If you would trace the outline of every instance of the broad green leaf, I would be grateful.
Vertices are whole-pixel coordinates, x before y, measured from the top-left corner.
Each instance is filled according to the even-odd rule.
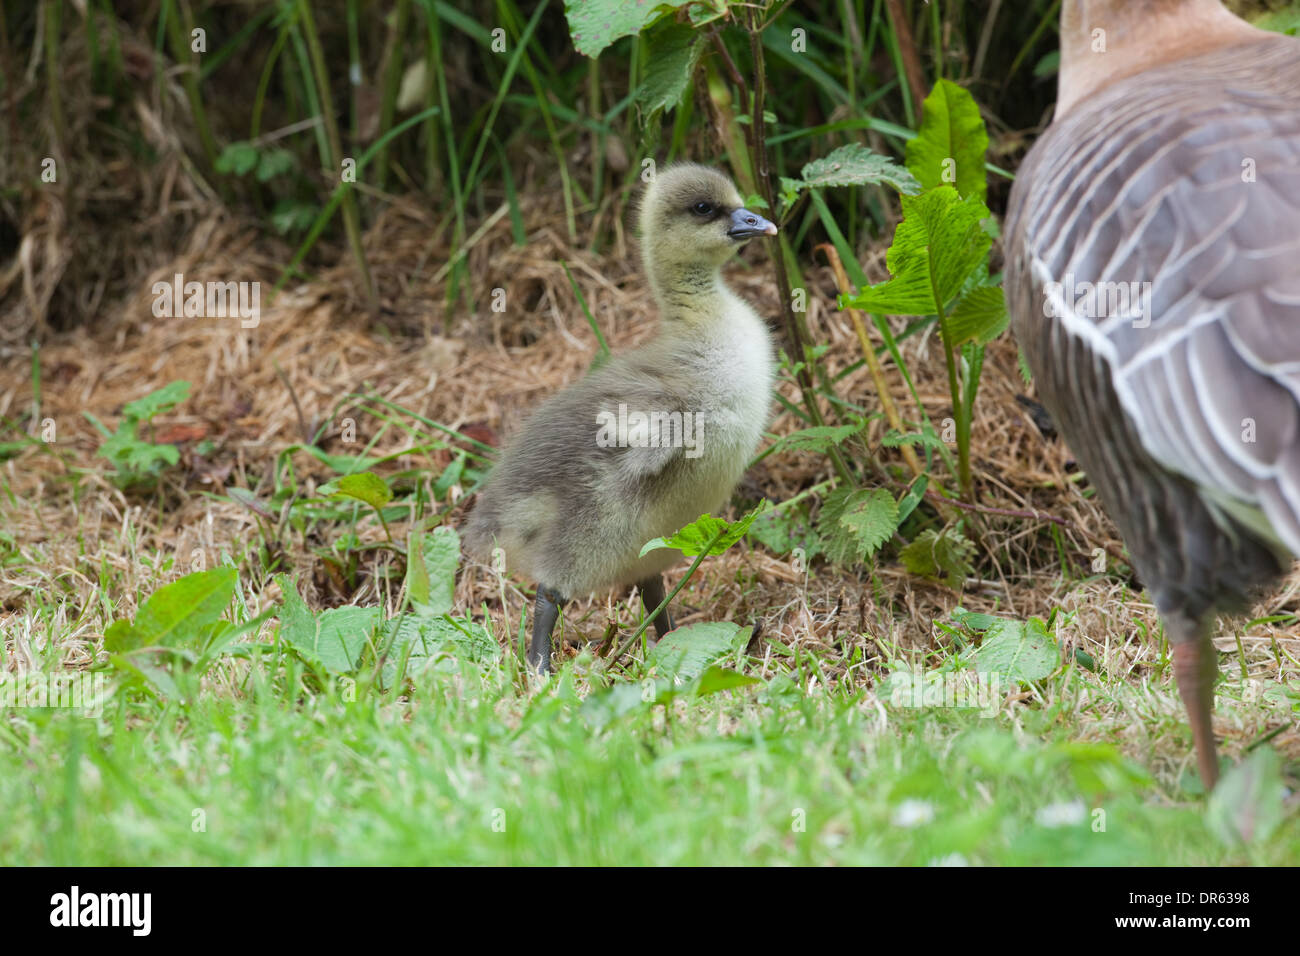
[[[380,684],[385,688],[392,687],[399,677],[398,669],[405,662],[405,677],[432,667],[440,670],[455,671],[459,666],[458,661],[482,662],[494,660],[500,656],[500,647],[490,633],[481,625],[471,620],[444,616],[432,617],[405,614],[383,624],[379,646],[389,648],[381,671]]]
[[[141,646],[142,640],[130,621],[125,619],[120,619],[113,622],[105,631],[103,637],[104,649],[110,652],[123,652],[132,650]]]
[[[455,583],[455,574],[459,564],[460,544],[458,533],[450,526],[444,526],[431,533],[413,532],[408,536],[408,560],[406,581],[412,602],[422,614],[442,615],[452,608]]]
[[[924,102],[923,119],[917,136],[908,142],[906,149],[906,166],[923,188],[928,189],[944,184],[954,185],[961,197],[973,197],[982,201],[986,194],[985,154],[988,148],[987,132],[976,103],[967,91],[948,80],[940,79]]]
[[[1009,317],[1002,288],[994,286],[976,287],[965,294],[948,317],[949,344],[955,347],[972,340],[981,345],[987,345],[1003,333],[1009,324]]]
[[[679,24],[665,19],[650,30],[647,36],[647,53],[644,80],[637,94],[638,104],[648,120],[663,110],[675,108],[690,85],[692,76],[703,46],[703,35],[688,24]]]
[[[768,510],[770,504],[764,500],[760,505],[735,522],[730,524],[707,513],[667,538],[657,538],[645,544],[639,554],[643,556],[653,550],[668,548],[679,550],[684,555],[690,557],[699,556],[707,546],[709,556],[721,555],[743,537],[757,516]]]
[[[647,666],[653,668],[661,676],[678,681],[687,681],[698,677],[711,665],[747,644],[753,628],[742,628],[728,620],[691,625],[673,630],[658,641],[648,654]]]
[[[356,474],[345,475],[320,487],[319,494],[336,498],[351,498],[366,503],[377,510],[393,498],[392,491],[382,479],[369,471]]]
[[[691,1],[687,0],[609,0],[565,0],[565,12],[571,37],[577,51],[588,57],[594,57],[620,37],[636,35],[647,26]]]
[[[710,666],[699,676],[694,689],[694,696],[702,697],[723,691],[763,683],[759,679],[717,666]]]
[[[196,642],[206,636],[228,606],[237,584],[237,571],[229,566],[195,572],[157,590],[141,605],[133,625],[119,619],[105,631],[105,648],[111,651],[123,651],[141,647]]]
[[[353,672],[379,619],[379,609],[350,606],[336,608],[313,614],[299,594],[295,583],[287,575],[276,575],[275,579],[280,585],[284,598],[284,606],[280,618],[280,637],[307,660],[317,663],[332,673],[341,674]]]
[[[887,255],[887,265],[894,278],[864,290],[855,297],[841,297],[841,303],[878,314],[913,315],[935,314],[956,296],[969,276],[981,265],[993,241],[979,223],[991,214],[982,201],[974,197],[962,200],[951,186],[940,186],[915,197],[902,196],[903,217]]]
[[[1043,627],[1042,622],[1035,619],[1025,622],[999,618],[996,623],[988,628],[975,655],[976,668],[983,673],[995,673],[1008,681],[1030,682],[1044,679],[1057,668],[1060,654],[1055,640]]]

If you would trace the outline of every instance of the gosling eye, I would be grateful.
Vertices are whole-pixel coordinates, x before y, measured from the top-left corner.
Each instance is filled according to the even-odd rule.
[[[714,211],[713,205],[707,201],[702,200],[693,204],[690,208],[693,213],[702,217],[711,215]]]

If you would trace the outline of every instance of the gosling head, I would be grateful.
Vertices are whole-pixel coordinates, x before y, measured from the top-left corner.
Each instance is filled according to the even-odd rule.
[[[684,285],[695,285],[704,277],[711,280],[725,260],[749,239],[777,234],[777,227],[759,214],[744,208],[742,198],[730,179],[713,169],[692,163],[679,163],[660,171],[646,189],[641,205],[639,220],[647,272],[656,288],[667,291]]]

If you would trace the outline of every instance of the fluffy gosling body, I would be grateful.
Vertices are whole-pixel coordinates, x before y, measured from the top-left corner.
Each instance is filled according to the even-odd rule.
[[[506,568],[538,582],[536,612],[527,661],[542,673],[549,669],[550,637],[560,606],[569,598],[639,584],[647,614],[663,601],[662,571],[678,560],[676,552],[661,549],[640,557],[641,546],[725,505],[756,449],[769,416],[774,377],[772,346],[765,322],[721,280],[721,266],[747,239],[777,233],[774,224],[747,210],[731,180],[710,168],[680,163],[661,171],[646,189],[639,213],[644,266],[662,318],[658,336],[645,346],[614,357],[540,406],[504,449],[469,518],[464,536],[468,552],[486,561],[497,546],[504,551]],[[660,637],[672,627],[666,608],[654,622]]]

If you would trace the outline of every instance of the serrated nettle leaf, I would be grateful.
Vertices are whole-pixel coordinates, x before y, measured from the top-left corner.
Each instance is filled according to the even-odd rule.
[[[764,500],[760,505],[735,522],[730,523],[706,513],[667,538],[656,538],[646,544],[639,553],[643,556],[653,550],[665,548],[678,550],[687,557],[697,557],[708,546],[708,554],[714,556],[722,554],[743,537],[755,519],[770,508],[770,503]]]
[[[986,194],[985,154],[988,148],[988,135],[977,104],[966,90],[947,80],[940,79],[924,102],[923,117],[918,135],[906,145],[906,166],[925,190],[945,184],[953,185],[961,196],[983,199]]]
[[[455,584],[455,574],[459,564],[460,544],[458,533],[450,527],[443,527],[432,533],[412,532],[408,538],[408,560],[406,581],[411,600],[423,614],[441,615],[452,609]]]
[[[663,110],[670,109],[677,105],[688,88],[703,46],[703,38],[692,25],[664,20],[649,30],[646,39],[648,49],[643,83],[637,92],[637,102],[648,118]]]
[[[188,575],[155,591],[140,608],[133,624],[117,620],[105,633],[105,648],[112,651],[128,650],[139,647],[195,642],[204,639],[230,603],[238,580],[237,570],[230,567],[221,567]]]
[[[946,447],[943,441],[929,426],[924,426],[921,432],[902,434],[891,428],[884,436],[881,441],[882,446],[887,447],[920,446],[934,448]]]
[[[960,346],[969,340],[984,346],[990,343],[1005,331],[1009,323],[1009,314],[1006,307],[1003,291],[1000,287],[982,287],[970,290],[961,299],[948,317],[949,345]]]
[[[862,429],[861,424],[838,426],[817,426],[797,431],[778,439],[774,446],[781,451],[823,451],[830,447],[838,445]]]
[[[982,201],[974,197],[963,200],[951,186],[941,186],[916,196],[902,196],[903,220],[898,226],[887,256],[887,265],[894,278],[865,290],[853,297],[842,300],[853,307],[876,313],[903,315],[928,315],[936,313],[954,298],[968,278],[983,262],[991,246],[991,240],[979,223],[991,214]]]
[[[688,681],[701,675],[709,666],[746,645],[752,632],[752,628],[742,628],[732,622],[720,621],[691,625],[671,631],[657,642],[648,654],[647,665],[659,675],[680,682]]]
[[[817,524],[827,556],[837,563],[847,565],[856,564],[879,548],[897,529],[898,520],[897,505],[892,496],[883,489],[863,489],[838,488],[825,498]]]
[[[629,3],[624,0],[565,0],[565,13],[574,47],[585,56],[594,57],[620,37],[635,35],[651,24],[694,0],[667,0]]]
[[[920,185],[907,169],[857,143],[852,143],[837,148],[825,157],[812,161],[803,167],[801,181],[783,180],[782,183],[791,182],[801,189],[886,184],[905,194],[913,194],[920,191]]]
[[[1059,663],[1059,650],[1053,637],[1043,629],[1040,622],[997,619],[987,629],[979,646],[974,655],[977,669],[983,673],[995,673],[1009,681],[1030,682],[1044,679],[1056,669]]]
[[[850,532],[856,539],[859,552],[865,557],[874,553],[897,530],[898,520],[897,504],[891,494],[885,489],[856,490],[846,499],[838,519],[839,524]]]
[[[377,510],[393,498],[392,491],[382,479],[369,471],[356,474],[346,475],[319,487],[318,494],[336,498],[351,498],[367,504]]]

